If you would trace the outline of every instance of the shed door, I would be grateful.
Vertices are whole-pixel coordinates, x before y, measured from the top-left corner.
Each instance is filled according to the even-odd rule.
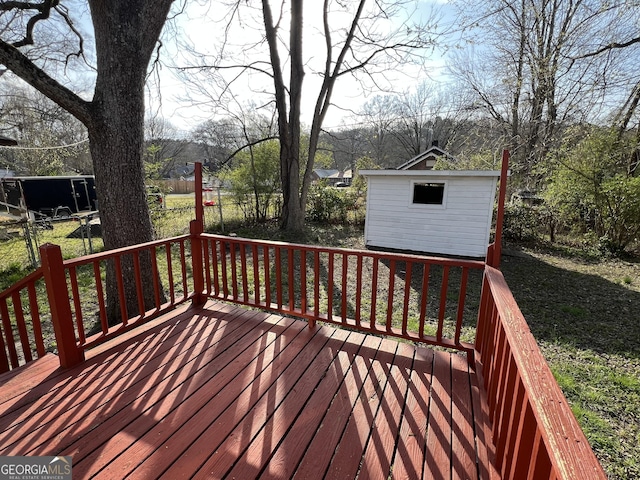
[[[88,188],[88,183],[86,179],[73,179],[72,182],[73,195],[74,195],[76,207],[78,212],[85,210],[92,210],[89,194]]]

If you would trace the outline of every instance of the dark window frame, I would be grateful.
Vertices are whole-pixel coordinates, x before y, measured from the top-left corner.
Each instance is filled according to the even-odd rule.
[[[444,206],[445,202],[445,196],[446,182],[412,182],[412,205],[421,205]]]

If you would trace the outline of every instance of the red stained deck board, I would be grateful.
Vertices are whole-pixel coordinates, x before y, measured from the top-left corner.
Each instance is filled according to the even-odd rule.
[[[452,401],[452,446],[451,450],[452,480],[477,480],[476,453],[473,431],[473,414],[468,362],[464,358],[458,355],[451,355],[452,379],[451,397]]]
[[[362,389],[340,442],[337,447],[330,465],[326,473],[326,478],[337,479],[348,479],[355,478],[360,466],[362,455],[365,449],[371,433],[371,426],[374,421],[389,374],[397,346],[397,342],[383,341],[373,361],[372,369]]]
[[[172,335],[171,340],[163,335],[158,336],[166,340],[162,346],[167,348],[155,347],[142,339],[139,344],[143,346],[140,350],[124,351],[121,358],[129,358],[128,362],[119,362],[114,358],[97,358],[93,361],[57,376],[51,392],[44,394],[33,403],[23,405],[11,424],[5,422],[9,417],[0,420],[0,446],[8,446],[4,440],[16,431],[28,430],[31,434],[21,439],[34,448],[47,439],[43,431],[48,428],[57,431],[58,426],[72,427],[75,419],[83,419],[95,409],[108,402],[118,401],[122,407],[132,400],[132,396],[145,390],[135,391],[134,386],[138,387],[140,383],[151,385],[156,381],[160,381],[178,368],[181,355],[192,353],[200,354],[205,343],[201,340],[197,343],[197,337],[187,337],[185,343],[182,335]],[[215,333],[230,335],[232,329],[241,326],[241,321],[231,328],[225,330],[226,324]],[[110,382],[105,381],[105,372],[109,372],[108,377]],[[208,327],[203,329],[204,339],[208,331]],[[210,341],[215,342],[215,334]]]
[[[363,480],[372,479],[387,480],[392,469],[391,464],[396,444],[401,417],[404,409],[413,359],[415,349],[401,343],[398,346],[394,360],[387,376],[387,380],[377,414],[371,430],[371,434],[364,455],[358,478]]]
[[[494,449],[489,440],[491,427],[487,422],[487,406],[475,371],[468,368],[465,357],[326,326],[310,329],[303,322],[212,301],[205,306],[176,312],[88,352],[86,362],[69,370],[59,369],[56,356],[49,355],[20,369],[0,376],[0,455],[73,455],[75,478],[303,478],[449,478],[498,478],[490,464]]]
[[[0,385],[2,385],[0,392],[0,407],[11,411],[11,404],[15,404],[21,396],[27,394],[52,375],[54,375],[59,366],[59,361],[56,355],[47,354],[46,355],[34,361],[28,365],[28,368],[25,366],[0,374]]]
[[[163,322],[154,326],[153,330],[146,335],[139,334],[136,338],[118,344],[118,349],[98,356],[92,352],[87,354],[91,368],[87,368],[87,364],[66,370],[59,369],[59,360],[54,356],[48,356],[55,359],[55,370],[36,387],[26,392],[18,399],[14,399],[12,410],[20,409],[15,418],[29,418],[34,411],[52,417],[46,410],[56,407],[58,398],[67,398],[79,391],[90,396],[99,395],[104,397],[100,390],[110,386],[112,382],[105,382],[103,378],[107,372],[109,377],[125,380],[127,376],[137,373],[140,367],[151,367],[150,362],[160,362],[163,358],[161,354],[177,346],[190,332],[182,328],[189,318],[189,314],[179,315],[167,323],[165,317]],[[230,310],[227,305],[219,304],[219,319],[224,319],[226,315],[238,315],[237,310]],[[0,433],[10,426],[4,419],[0,419]],[[149,360],[150,351],[153,358]]]
[[[451,447],[451,355],[435,352],[429,403],[429,413],[426,440],[425,478],[436,480],[448,480],[451,475],[451,468],[450,461],[452,452]]]
[[[196,357],[191,368],[183,369],[185,375],[174,377],[168,377],[160,389],[154,389],[146,400],[142,400],[140,408],[135,408],[117,417],[110,418],[108,422],[110,430],[120,429],[107,439],[102,448],[94,450],[88,458],[80,460],[78,468],[80,475],[86,474],[94,475],[100,468],[109,467],[105,478],[122,478],[131,468],[135,468],[144,457],[154,451],[163,440],[199,411],[206,406],[208,401],[226,386],[237,387],[237,382],[233,381],[251,359],[269,345],[267,338],[273,328],[284,330],[291,325],[292,320],[276,316],[265,316],[261,323],[263,336],[256,338],[243,331],[243,335],[224,337],[223,341],[228,340],[225,345],[220,345],[220,355],[206,359]],[[85,445],[77,444],[63,453],[74,456]],[[124,455],[124,459],[116,458],[120,455]],[[120,427],[126,423],[126,428]]]
[[[305,451],[313,452],[313,455],[305,455],[296,469],[294,464],[289,467],[295,474],[295,478],[310,478],[326,471],[354,406],[358,400],[363,385],[369,373],[371,362],[366,361],[364,355],[358,355],[329,407],[326,411],[320,412],[323,418],[318,422],[319,426],[316,430],[309,429],[303,418],[298,420],[295,425],[297,445],[288,445],[284,442],[278,449],[281,455],[287,455],[296,448]],[[364,342],[361,348],[377,351],[382,338],[370,336]],[[288,441],[290,436],[286,436]]]
[[[35,404],[26,421],[17,425],[13,430],[22,431],[26,429],[30,433],[7,449],[7,455],[25,451],[30,455],[44,455],[43,451],[55,450],[66,455],[73,455],[77,464],[84,455],[108,440],[127,424],[130,416],[137,417],[154,402],[147,392],[162,396],[167,392],[166,387],[180,378],[180,374],[185,374],[184,364],[197,356],[192,354],[205,355],[199,348],[202,342],[195,344],[188,342],[177,345],[176,349],[185,348],[184,354],[173,349],[154,357],[153,352],[141,355],[151,361],[140,369],[132,369],[121,382],[117,374],[105,374],[101,368],[102,375],[91,382],[84,382],[85,388],[78,388],[69,394],[63,386],[56,390],[57,395],[47,403],[52,407],[44,412],[39,410],[39,403]],[[212,335],[209,342],[203,344],[212,347],[205,351],[217,352],[216,347],[223,349],[230,339],[250,331],[250,325],[243,331],[241,327],[226,335]],[[88,362],[82,366],[86,370],[90,370],[97,366],[92,362]],[[163,365],[159,368],[151,359],[163,359]],[[89,438],[85,437],[86,432],[96,430]],[[3,432],[0,439],[4,439],[7,432]],[[97,392],[99,387],[106,387]]]
[[[259,355],[243,369],[243,374],[239,375],[218,395],[211,398],[210,405],[202,410],[177,431],[148,458],[140,466],[131,478],[146,478],[146,472],[164,472],[165,478],[180,478],[191,475],[196,467],[205,462],[208,456],[220,450],[219,446],[230,434],[234,427],[243,421],[246,413],[259,402],[265,391],[271,387],[280,374],[293,360],[316,333],[305,330],[302,322],[295,322],[294,326],[283,333],[279,340],[273,342]],[[311,348],[300,355],[301,365],[305,365],[305,357],[314,358],[318,352]]]
[[[300,457],[304,451],[300,448],[306,432],[301,432],[299,418],[305,425],[318,425],[321,418],[340,386],[344,384],[344,378],[349,376],[361,345],[365,338],[363,334],[351,333],[348,340],[341,349],[336,349],[337,355],[327,369],[318,373],[322,374],[315,390],[300,391],[296,388],[275,413],[268,425],[269,428],[262,431],[260,436],[255,439],[240,459],[235,468],[229,472],[232,478],[247,478],[251,468],[258,467],[262,478],[290,478]],[[278,447],[276,454],[269,459],[259,455],[260,449],[269,441],[277,442]],[[294,409],[295,416],[287,415],[289,409]],[[290,429],[294,420],[298,426],[294,429]],[[287,438],[282,441],[285,433]],[[265,460],[269,460],[268,466]]]

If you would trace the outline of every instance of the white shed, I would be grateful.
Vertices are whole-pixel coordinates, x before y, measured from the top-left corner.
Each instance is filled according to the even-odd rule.
[[[377,247],[411,251],[473,257],[485,257],[488,245],[499,171],[377,170],[364,170],[359,173],[368,178],[367,207],[365,225],[365,242],[368,247]]]

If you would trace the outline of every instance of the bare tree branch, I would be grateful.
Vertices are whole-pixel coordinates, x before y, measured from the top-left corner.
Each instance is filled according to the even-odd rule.
[[[39,21],[48,19],[52,9],[58,6],[60,0],[45,0],[41,3],[23,2],[15,1],[3,2],[0,6],[0,11],[9,11],[13,9],[20,10],[34,10],[38,13],[31,17],[27,22],[25,36],[20,40],[12,43],[12,45],[17,48],[24,46],[33,44],[33,31],[36,25]]]
[[[626,42],[618,43],[620,42],[613,42],[609,44],[604,46],[597,50],[580,56],[575,57],[575,59],[587,58],[599,55],[607,51],[618,49],[626,48],[630,46],[635,44],[640,43],[640,36],[632,39]]]
[[[84,124],[88,126],[91,120],[91,104],[83,99],[50,76],[12,45],[0,40],[0,63],[8,67],[12,72],[42,93],[53,100],[77,118]]]

